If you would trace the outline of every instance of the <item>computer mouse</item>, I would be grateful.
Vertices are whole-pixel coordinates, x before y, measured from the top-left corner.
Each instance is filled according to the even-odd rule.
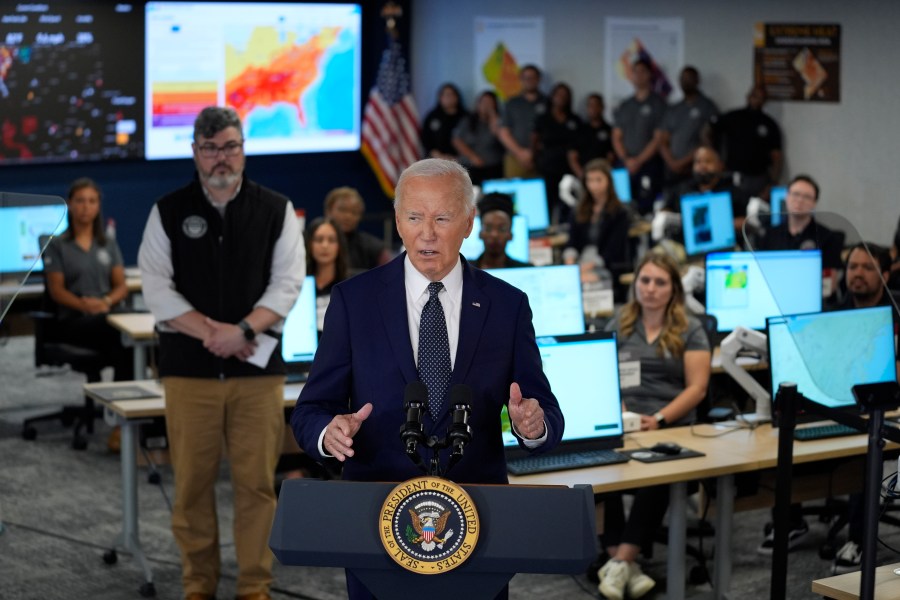
[[[650,447],[651,451],[656,453],[668,455],[675,455],[680,454],[682,450],[681,446],[673,442],[660,442]]]

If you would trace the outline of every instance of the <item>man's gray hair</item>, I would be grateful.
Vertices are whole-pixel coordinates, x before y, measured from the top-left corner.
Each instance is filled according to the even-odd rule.
[[[199,137],[211,138],[228,127],[235,127],[243,139],[242,126],[240,118],[235,110],[229,107],[208,106],[203,109],[194,121],[194,142],[199,141]]]
[[[456,161],[436,158],[427,158],[419,161],[411,165],[402,172],[395,188],[395,211],[401,202],[406,182],[411,179],[417,178],[450,176],[454,179],[455,189],[454,195],[460,198],[466,211],[471,212],[476,208],[472,182],[468,171]]]

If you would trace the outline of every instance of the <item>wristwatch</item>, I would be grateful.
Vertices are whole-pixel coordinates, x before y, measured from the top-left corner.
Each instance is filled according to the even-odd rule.
[[[658,428],[663,429],[667,424],[665,416],[661,412],[657,412],[653,415],[657,423]]]
[[[254,341],[256,334],[255,332],[246,320],[242,320],[236,325],[243,330],[243,334],[245,339],[249,341]]]

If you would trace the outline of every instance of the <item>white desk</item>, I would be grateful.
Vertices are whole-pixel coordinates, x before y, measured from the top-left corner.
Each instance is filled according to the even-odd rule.
[[[132,554],[142,569],[145,579],[145,586],[153,586],[153,574],[142,548],[139,537],[138,499],[137,492],[137,450],[138,428],[140,423],[154,417],[165,416],[165,401],[162,385],[153,379],[144,381],[85,384],[84,390],[87,395],[103,406],[105,411],[113,416],[116,424],[121,426],[121,439],[120,458],[122,478],[122,529],[113,542],[112,550],[121,549]],[[124,385],[137,385],[158,394],[158,398],[113,401],[109,401],[99,396],[97,392],[105,388],[120,387]],[[284,393],[285,407],[293,407],[304,384],[285,384]]]
[[[134,376],[138,379],[146,379],[146,356],[147,348],[156,343],[155,328],[155,319],[151,313],[110,313],[107,317],[107,322],[121,333],[123,346],[134,348]]]

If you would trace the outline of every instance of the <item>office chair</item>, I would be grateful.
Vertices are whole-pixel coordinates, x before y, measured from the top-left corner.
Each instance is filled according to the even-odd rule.
[[[72,370],[85,374],[88,383],[101,381],[101,370],[105,366],[102,356],[94,350],[62,340],[58,331],[56,305],[49,297],[49,293],[45,291],[42,300],[43,310],[29,313],[34,322],[35,336],[35,366],[60,366],[69,365]],[[24,419],[22,435],[25,440],[34,440],[38,436],[34,424],[38,422],[60,420],[65,427],[74,424],[72,448],[80,451],[87,447],[87,440],[81,433],[84,428],[89,434],[93,432],[93,424],[96,413],[93,399],[85,396],[84,405],[67,405],[54,412]]]

